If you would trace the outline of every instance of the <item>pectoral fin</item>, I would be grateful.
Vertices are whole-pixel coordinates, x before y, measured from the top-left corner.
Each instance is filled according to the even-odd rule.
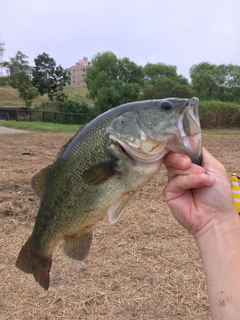
[[[108,210],[108,216],[110,224],[117,222],[123,212],[128,205],[132,197],[133,193],[134,192],[131,192],[127,194],[111,206]]]
[[[31,181],[31,185],[33,189],[39,198],[41,198],[42,195],[45,187],[47,177],[48,177],[49,172],[52,165],[50,165],[44,168],[34,175]]]
[[[118,162],[117,158],[113,160],[105,161],[98,163],[95,164],[90,167],[83,173],[81,177],[83,181],[87,184],[91,186],[96,186],[101,184],[105,182],[110,178],[116,173],[116,167],[118,163]]]
[[[69,257],[73,259],[80,260],[82,260],[88,255],[92,240],[92,230],[89,231],[89,232],[82,235],[72,236],[66,237],[63,246],[63,250],[65,254]]]

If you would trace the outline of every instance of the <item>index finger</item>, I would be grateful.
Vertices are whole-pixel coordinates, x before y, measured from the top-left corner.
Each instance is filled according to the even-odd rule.
[[[177,169],[183,170],[187,170],[191,165],[191,159],[187,156],[183,154],[170,152],[164,159],[164,163],[167,169],[169,169],[169,167],[173,167]]]

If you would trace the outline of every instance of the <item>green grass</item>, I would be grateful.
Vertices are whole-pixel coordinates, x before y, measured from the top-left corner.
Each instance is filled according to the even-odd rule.
[[[202,134],[206,134],[207,136],[207,134],[216,135],[240,135],[240,128],[239,130],[235,129],[218,129],[220,130],[216,129],[212,130],[208,129],[203,129]]]
[[[80,127],[80,125],[62,124],[55,123],[41,122],[37,122],[17,121],[2,121],[1,120],[0,125],[13,128],[26,130],[31,131],[45,132],[56,133],[75,133]]]
[[[87,99],[86,96],[88,93],[88,91],[86,87],[81,87],[68,86],[64,87],[64,94],[65,92],[68,96],[68,100],[72,100],[80,103],[85,102],[90,105],[94,103],[93,102]]]
[[[31,131],[48,132],[56,132],[69,133],[73,133],[77,131],[80,127],[80,125],[62,124],[45,122],[25,121],[0,121],[0,125],[8,127],[22,129]],[[218,129],[212,130],[204,129],[202,133],[205,135],[211,134],[216,135],[240,135],[240,128],[239,130],[235,129],[222,129],[216,130]]]
[[[0,106],[9,107],[24,107],[24,101],[18,98],[18,94],[17,90],[9,86],[5,86],[7,87],[0,87]],[[87,99],[86,96],[88,92],[87,88],[83,87],[65,86],[64,89],[64,93],[68,94],[68,99],[71,100],[81,103],[84,101],[89,105],[93,105],[93,102]],[[47,95],[43,95],[45,96],[39,96],[38,98],[34,99],[32,103],[32,107],[38,106],[39,105],[43,102],[48,102],[48,98]]]

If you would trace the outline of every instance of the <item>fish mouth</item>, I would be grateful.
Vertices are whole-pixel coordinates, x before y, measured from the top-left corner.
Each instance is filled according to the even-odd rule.
[[[136,163],[136,161],[129,151],[126,149],[128,149],[126,144],[122,143],[119,142],[121,141],[117,141],[115,140],[114,142],[115,144],[118,148],[122,154],[123,154],[133,162]]]
[[[201,133],[201,129],[199,117],[198,106],[198,98],[192,98],[187,101],[185,105],[184,109],[177,122],[177,126],[180,134],[183,147],[183,151],[187,152],[193,163],[201,165],[202,161],[202,154]],[[181,147],[179,151],[181,152]]]
[[[116,137],[111,136],[109,137],[115,140],[114,142],[118,147],[122,154],[129,158],[131,162],[138,163],[144,163],[148,164],[158,162],[170,151],[165,148],[167,143],[167,142],[162,143],[154,140],[149,137],[148,135],[143,132],[142,133],[142,137],[144,134],[145,138],[144,140],[138,140],[139,145],[134,145],[134,146],[123,142],[123,141],[116,139]]]

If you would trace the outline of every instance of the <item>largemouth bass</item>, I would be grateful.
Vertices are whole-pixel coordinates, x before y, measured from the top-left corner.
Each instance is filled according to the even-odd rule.
[[[69,257],[82,261],[88,254],[92,238],[93,226],[108,214],[110,223],[115,223],[127,206],[134,192],[149,182],[159,171],[165,155],[171,151],[184,153],[189,156],[194,163],[201,164],[201,131],[198,112],[198,98],[186,99],[168,98],[168,99],[137,102],[121,105],[102,114],[88,124],[70,140],[52,165],[45,168],[35,175],[32,180],[32,186],[41,199],[40,205],[32,234],[22,248],[17,259],[16,266],[26,273],[32,273],[35,279],[46,291],[49,287],[49,276],[52,260],[53,251],[59,242],[63,240],[63,250]]]

